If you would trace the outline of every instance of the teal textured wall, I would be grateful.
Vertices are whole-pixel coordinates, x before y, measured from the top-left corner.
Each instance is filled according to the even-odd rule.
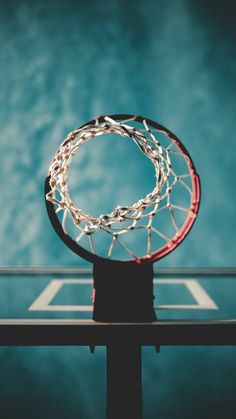
[[[236,7],[234,1],[191,0],[61,1],[0,0],[0,33],[1,51],[0,74],[0,192],[0,265],[25,265],[34,266],[57,265],[78,265],[84,263],[63,246],[55,234],[47,218],[43,198],[43,185],[51,157],[67,133],[97,115],[113,113],[133,113],[149,117],[168,127],[183,141],[195,162],[202,181],[203,198],[199,217],[189,237],[173,254],[161,262],[161,266],[234,266],[236,233],[235,212],[235,147],[236,141],[235,106],[236,44],[235,29]],[[5,348],[0,350],[1,367],[0,382],[0,416],[4,419],[26,418],[39,419],[58,418],[100,419],[105,415],[105,358],[103,349],[98,349],[94,356],[89,355],[87,348]],[[194,348],[188,349],[164,348],[159,357],[149,348],[144,350],[144,385],[145,419],[232,419],[235,414],[235,373],[232,366],[236,351],[232,348]],[[104,150],[107,168],[99,166],[94,173],[101,180],[116,164],[126,168],[129,178],[129,157],[124,161]],[[139,184],[130,171],[130,177],[138,193]]]
[[[1,1],[0,28],[1,50],[1,61],[0,72],[1,176],[0,265],[76,265],[81,262],[58,240],[47,219],[43,199],[43,183],[52,156],[67,133],[99,114],[120,113],[140,114],[158,121],[173,131],[186,146],[195,162],[202,181],[203,198],[199,218],[189,237],[174,253],[160,263],[170,266],[233,266],[235,262],[235,120],[235,2],[171,0],[163,1],[54,1]],[[99,202],[99,188],[109,172],[110,180],[107,199],[114,183],[113,167],[125,167],[125,177],[133,188],[138,195],[141,177],[133,178],[135,160],[130,161],[130,155],[112,154],[106,146],[97,151],[97,163],[89,177],[82,173],[78,174],[86,186],[93,176],[98,179],[96,201]],[[150,177],[143,175],[143,185],[149,189]],[[86,207],[91,208],[96,203],[88,201]]]

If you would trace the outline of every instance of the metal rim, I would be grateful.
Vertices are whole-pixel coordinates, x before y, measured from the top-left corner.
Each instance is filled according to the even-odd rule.
[[[45,181],[45,201],[48,215],[54,229],[63,242],[75,253],[81,257],[93,263],[100,261],[117,262],[134,264],[151,263],[161,259],[178,247],[180,243],[184,240],[190,231],[196,219],[200,204],[200,179],[196,171],[195,166],[186,148],[181,142],[170,130],[156,122],[149,119],[128,114],[117,114],[108,116],[115,120],[119,120],[132,118],[136,121],[141,123],[145,119],[148,125],[163,132],[168,135],[175,144],[181,153],[188,158],[187,164],[191,173],[192,185],[191,209],[183,225],[177,234],[169,242],[153,253],[148,258],[147,256],[141,257],[136,260],[131,259],[122,261],[118,260],[105,258],[92,253],[85,249],[69,236],[65,233],[55,212],[53,203],[46,200],[46,195],[50,190],[50,174]],[[87,125],[95,124],[96,120],[94,119],[82,125],[80,129]],[[105,116],[101,116],[96,119],[100,122],[104,122]]]

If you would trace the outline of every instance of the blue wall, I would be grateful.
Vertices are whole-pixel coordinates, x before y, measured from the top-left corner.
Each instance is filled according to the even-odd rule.
[[[192,0],[114,0],[108,1],[0,0],[0,34],[1,50],[0,73],[0,170],[1,174],[0,193],[0,266],[13,265],[43,266],[76,265],[85,263],[72,254],[60,241],[52,229],[44,208],[43,185],[50,161],[59,144],[68,132],[99,114],[126,113],[139,114],[153,119],[168,127],[183,141],[195,162],[202,181],[202,204],[198,220],[188,238],[173,254],[161,262],[161,266],[234,266],[236,235],[235,210],[235,141],[236,135],[235,112],[236,39],[235,34],[236,2],[232,1]],[[87,348],[5,348],[0,351],[1,364],[0,385],[0,416],[4,419],[28,418],[37,419],[65,418],[98,419],[105,417],[105,349],[97,349],[95,356],[90,355]],[[233,368],[236,351],[232,348],[164,348],[158,357],[151,347],[144,350],[144,383],[145,419],[232,419],[235,414],[235,372]],[[127,168],[127,177],[132,176],[129,158],[119,161],[106,150],[107,168],[98,167],[93,174],[102,180],[115,163]],[[140,182],[133,181],[138,193]]]
[[[235,2],[169,0],[165,1],[53,1],[1,1],[0,25],[1,55],[0,123],[1,127],[1,212],[0,229],[1,265],[76,265],[81,262],[56,237],[47,219],[43,199],[43,182],[51,159],[58,146],[67,133],[97,115],[109,113],[132,113],[147,116],[169,127],[185,144],[195,162],[202,181],[203,196],[199,219],[187,240],[174,253],[160,264],[171,266],[231,266],[235,264],[234,256],[236,231],[235,215],[235,70],[236,66],[235,43]],[[114,164],[119,164],[107,149],[107,168],[98,167],[101,181]],[[127,155],[126,167],[129,178],[129,159]],[[139,188],[138,181],[134,187]]]

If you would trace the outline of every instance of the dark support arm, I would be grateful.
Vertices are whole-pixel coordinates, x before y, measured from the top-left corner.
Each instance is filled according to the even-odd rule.
[[[111,345],[107,346],[107,419],[142,419],[142,385],[141,362],[141,346],[137,345],[128,345],[123,344],[119,345]]]

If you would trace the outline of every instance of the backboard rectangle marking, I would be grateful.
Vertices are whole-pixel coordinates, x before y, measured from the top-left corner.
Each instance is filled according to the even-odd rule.
[[[63,286],[72,284],[85,285],[92,285],[93,281],[92,279],[53,279],[35,300],[29,308],[28,311],[68,311],[91,312],[94,310],[92,305],[56,305],[52,304],[53,299],[54,299]],[[196,302],[196,304],[172,305],[157,305],[154,310],[215,310],[219,308],[196,279],[155,279],[153,284],[164,285],[184,285],[190,293]]]

